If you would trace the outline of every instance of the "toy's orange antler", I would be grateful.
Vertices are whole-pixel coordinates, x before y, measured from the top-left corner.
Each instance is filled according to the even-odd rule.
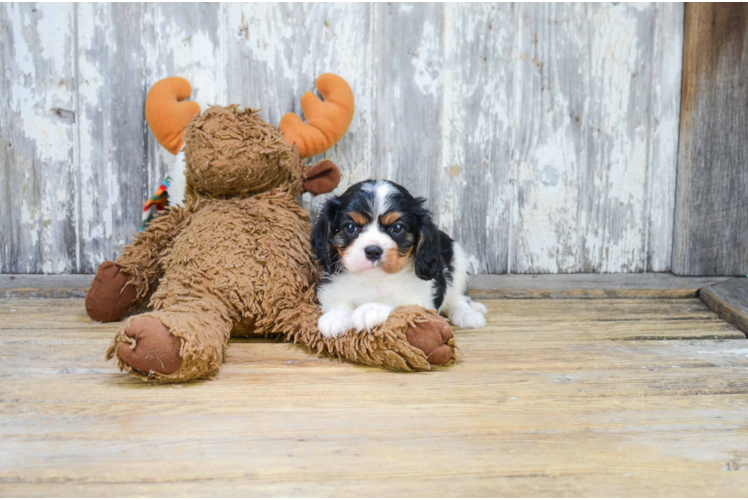
[[[200,113],[200,106],[194,101],[181,101],[190,97],[192,90],[191,86],[186,79],[179,77],[168,77],[157,82],[150,90],[147,96],[145,106],[145,115],[152,132],[161,145],[175,155],[183,145],[183,136],[188,124],[195,115]]]
[[[352,120],[354,112],[354,101],[351,89],[347,82],[337,75],[328,73],[320,76],[316,82],[316,87],[325,100],[321,100],[311,92],[304,93],[301,99],[301,106],[307,123],[302,122],[300,118],[292,113],[285,114],[280,122],[279,129],[284,132],[284,138],[289,144],[298,146],[301,158],[304,158],[320,154],[334,145],[344,136]]]

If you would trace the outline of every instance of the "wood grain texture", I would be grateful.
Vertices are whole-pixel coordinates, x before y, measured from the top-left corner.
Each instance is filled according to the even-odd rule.
[[[616,4],[595,5],[529,4],[520,6],[517,121],[521,126],[514,141],[517,159],[517,171],[511,271],[516,272],[631,272],[668,270],[674,189],[677,111],[679,74],[679,31],[680,7],[659,9],[655,6]],[[666,67],[652,63],[668,56]],[[648,152],[656,148],[658,154],[648,157]],[[651,178],[657,187],[649,187]]]
[[[673,272],[686,275],[748,275],[748,169],[748,147],[745,140],[748,128],[748,5],[723,3],[719,4],[687,4],[685,17],[682,98],[673,256]]]
[[[142,41],[144,6],[136,3],[124,4],[89,4],[77,5],[78,121],[79,131],[78,168],[81,260],[78,270],[89,273],[95,272],[101,262],[118,253],[129,240],[134,229],[132,223],[140,217],[148,183],[146,150],[148,137],[144,129],[144,107],[145,99],[144,74],[147,50]]]
[[[33,298],[69,298],[76,297],[83,299],[93,279],[93,275],[44,275],[22,274],[20,275],[0,275],[0,297],[8,298],[12,297]]]
[[[517,6],[512,4],[464,4],[444,4],[444,47],[443,94],[440,147],[441,152],[440,167],[434,170],[434,187],[430,194],[429,204],[438,225],[468,250],[472,272],[502,273],[508,271],[511,234],[513,183],[512,136],[515,95],[514,79],[515,33]]]
[[[516,159],[514,207],[516,215],[513,219],[511,271],[519,273],[556,272],[562,271],[579,272],[584,268],[579,236],[584,234],[579,222],[585,195],[596,196],[581,184],[581,173],[587,164],[586,111],[589,104],[589,40],[577,35],[587,30],[589,5],[579,4],[527,4],[519,7],[518,31],[519,41],[517,64],[517,97],[515,105],[515,119],[518,123],[513,142]]]
[[[468,292],[471,297],[479,299],[525,299],[536,298],[569,299],[607,299],[618,298],[641,299],[663,299],[694,298],[698,296],[700,289],[730,279],[725,277],[702,278],[698,277],[677,277],[667,273],[628,273],[624,274],[580,274],[558,275],[474,275],[468,277]]]
[[[443,53],[444,49],[443,4],[386,4],[373,4],[372,47],[375,82],[374,94],[377,105],[374,115],[373,146],[374,155],[373,176],[390,180],[406,186],[413,195],[434,199],[434,172],[441,166],[441,149],[438,141],[441,131],[444,68]]]
[[[322,156],[335,160],[344,175],[338,192],[367,177],[388,178],[405,185],[416,195],[427,197],[438,224],[462,242],[474,273],[546,273],[668,271],[671,258],[683,28],[683,5],[343,4],[162,4],[51,6],[0,6],[4,44],[2,50],[2,139],[5,146],[0,156],[2,272],[92,273],[101,260],[115,258],[139,226],[141,206],[177,160],[157,145],[144,122],[142,105],[150,85],[162,77],[178,74],[193,82],[193,99],[202,105],[237,103],[259,109],[270,123],[277,123],[286,111],[301,114],[299,98],[322,72],[337,72],[352,84],[357,111],[347,137]],[[303,196],[303,204],[314,214],[325,197]]]
[[[677,163],[681,94],[684,6],[680,3],[657,3],[649,69],[651,76],[651,86],[643,90],[650,94],[648,157],[648,212],[647,271],[654,272],[670,269],[672,251],[677,169],[672,166]]]
[[[697,299],[662,300],[640,299],[622,299],[607,301],[575,300],[552,301],[522,300],[481,300],[489,309],[489,317],[501,318],[490,330],[498,335],[486,338],[484,342],[503,342],[505,335],[518,335],[525,341],[542,341],[555,338],[558,331],[562,332],[565,340],[579,342],[611,340],[668,340],[689,338],[694,339],[746,339],[744,334],[719,318]],[[97,324],[90,321],[76,299],[30,299],[8,298],[0,310],[0,323],[8,340],[23,340],[23,327],[28,327],[28,317],[36,314],[34,326],[38,330],[37,338],[60,342],[68,341],[66,330],[81,332],[78,341],[104,328],[110,328],[114,326]]]
[[[426,373],[392,373],[312,356],[302,346],[261,341],[232,341],[222,373],[211,382],[160,386],[142,383],[117,372],[101,356],[119,325],[88,322],[81,299],[0,300],[0,495],[150,496],[159,495],[372,496],[693,496],[746,496],[748,461],[748,429],[744,423],[748,402],[748,362],[745,337],[696,299],[668,301],[490,301],[487,328],[457,332],[461,357],[452,368]],[[670,327],[672,332],[647,341],[648,332]],[[710,340],[709,335],[731,331],[740,336]]]
[[[649,121],[650,92],[656,83],[652,79],[652,59],[654,23],[657,8],[643,8],[639,5],[620,3],[616,5],[590,5],[592,19],[590,36],[589,97],[586,134],[588,157],[582,172],[581,188],[582,204],[582,254],[583,270],[609,272],[616,270],[631,272],[644,271],[647,267],[647,204],[649,169],[647,154],[653,134]]]
[[[712,310],[722,318],[742,331],[748,334],[748,278],[735,278],[730,280],[724,281],[707,287],[701,290],[698,297]]]
[[[0,47],[3,69],[0,79],[0,146],[0,174],[3,186],[0,190],[0,248],[3,272],[38,273],[69,273],[78,270],[79,241],[77,228],[75,139],[76,133],[75,17],[73,4],[19,4],[7,3],[0,6]]]

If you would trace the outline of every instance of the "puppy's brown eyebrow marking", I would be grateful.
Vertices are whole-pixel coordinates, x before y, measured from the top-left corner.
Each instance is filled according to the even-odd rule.
[[[358,212],[352,212],[348,214],[354,222],[360,226],[364,226],[370,220],[366,216]]]
[[[400,218],[403,216],[400,212],[393,211],[385,214],[381,217],[381,220],[383,224],[388,226],[394,223]]]

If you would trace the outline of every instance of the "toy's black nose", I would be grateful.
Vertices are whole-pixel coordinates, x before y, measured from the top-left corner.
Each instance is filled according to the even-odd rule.
[[[367,259],[373,262],[377,261],[382,255],[384,251],[380,247],[372,245],[365,248],[364,251]]]

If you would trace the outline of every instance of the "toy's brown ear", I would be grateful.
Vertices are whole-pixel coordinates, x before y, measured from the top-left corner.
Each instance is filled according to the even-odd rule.
[[[160,144],[172,153],[176,155],[184,143],[183,136],[185,131],[192,118],[201,112],[200,107],[195,101],[182,101],[189,98],[192,92],[192,87],[186,79],[179,77],[169,77],[158,81],[150,90],[145,101],[145,113],[147,121],[153,134]]]
[[[289,113],[283,116],[279,125],[279,129],[284,132],[284,139],[292,146],[296,145],[302,158],[314,156],[323,152],[330,148],[340,140],[346,133],[354,115],[354,102],[352,90],[346,81],[337,75],[329,73],[320,76],[316,82],[316,87],[324,98],[324,102],[311,92],[306,92],[302,95],[301,102],[302,110],[306,119],[306,123],[293,113]]]
[[[306,179],[303,184],[304,190],[315,195],[323,194],[332,192],[339,184],[341,176],[338,168],[329,158],[321,161],[306,172]]]

